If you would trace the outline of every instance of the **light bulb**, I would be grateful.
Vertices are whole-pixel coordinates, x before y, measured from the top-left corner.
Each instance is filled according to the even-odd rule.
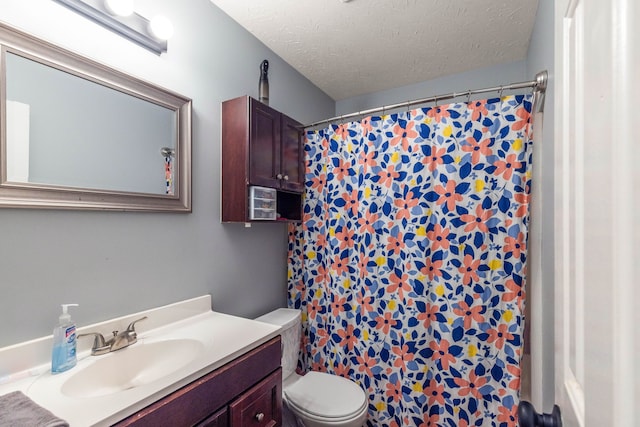
[[[164,40],[168,40],[172,36],[174,31],[173,26],[170,20],[164,16],[158,15],[151,19],[149,26],[152,33],[159,39]]]
[[[111,14],[124,17],[132,14],[134,10],[133,0],[105,0],[104,4],[106,8]]]

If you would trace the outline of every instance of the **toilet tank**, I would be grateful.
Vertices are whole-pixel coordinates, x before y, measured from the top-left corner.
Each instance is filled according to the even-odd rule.
[[[255,320],[282,327],[281,335],[282,343],[282,359],[283,379],[286,378],[295,371],[297,365],[300,346],[301,324],[301,314],[300,310],[294,309],[280,308],[256,318]]]

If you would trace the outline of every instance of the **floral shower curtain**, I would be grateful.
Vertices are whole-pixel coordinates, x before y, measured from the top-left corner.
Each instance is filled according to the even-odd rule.
[[[519,393],[523,327],[525,267],[532,152],[530,129],[531,94],[464,103],[458,103],[369,118],[308,133],[306,143],[307,169],[303,224],[289,229],[289,306],[302,309],[304,329],[300,369],[324,371],[350,378],[364,388],[369,400],[369,426],[515,426]]]

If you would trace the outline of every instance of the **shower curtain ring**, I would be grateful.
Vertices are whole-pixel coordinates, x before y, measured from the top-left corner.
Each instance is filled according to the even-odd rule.
[[[499,96],[500,100],[502,100],[503,94],[504,86],[500,86]]]
[[[467,92],[467,104],[471,103],[470,102],[472,92],[473,91],[469,90]]]

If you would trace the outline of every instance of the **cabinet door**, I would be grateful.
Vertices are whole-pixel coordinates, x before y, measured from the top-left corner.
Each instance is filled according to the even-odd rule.
[[[202,422],[198,423],[196,427],[229,427],[228,416],[228,411],[226,407],[219,411],[202,421]]]
[[[229,410],[231,422],[231,427],[276,427],[282,425],[282,388],[281,367],[250,389],[229,405]]]
[[[301,192],[304,190],[304,183],[305,179],[304,172],[304,159],[303,130],[302,125],[289,117],[282,115],[281,154],[281,171],[282,175],[281,188],[288,191]]]
[[[281,167],[280,163],[281,155],[280,149],[281,121],[281,113],[255,100],[251,100],[250,122],[251,130],[249,137],[250,152],[249,156],[250,160],[250,175],[249,180],[251,184],[275,188],[280,188],[280,180],[278,177]]]

